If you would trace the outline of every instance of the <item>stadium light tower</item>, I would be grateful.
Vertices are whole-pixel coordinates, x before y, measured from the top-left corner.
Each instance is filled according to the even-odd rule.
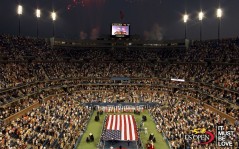
[[[223,13],[221,8],[219,7],[217,10],[218,26],[218,40],[220,40],[220,36],[221,26],[221,21],[222,15]]]
[[[21,33],[21,22],[20,18],[23,13],[23,9],[22,5],[19,4],[17,8],[18,20],[18,34],[20,37]]]
[[[53,20],[53,37],[55,37],[55,26],[56,16],[56,12],[53,11],[51,14],[52,22]]]
[[[39,31],[39,27],[38,22],[41,16],[41,10],[37,8],[36,11],[37,25],[37,37],[38,39]]]
[[[184,14],[183,19],[185,26],[185,39],[187,39],[187,23],[189,18],[188,14]]]
[[[202,11],[200,12],[199,12],[198,16],[200,23],[200,42],[202,39],[202,22],[204,17],[204,13]]]

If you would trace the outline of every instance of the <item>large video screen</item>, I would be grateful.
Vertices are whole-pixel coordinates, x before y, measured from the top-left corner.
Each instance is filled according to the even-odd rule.
[[[112,36],[121,37],[125,37],[130,35],[130,24],[122,23],[112,23],[111,34]]]

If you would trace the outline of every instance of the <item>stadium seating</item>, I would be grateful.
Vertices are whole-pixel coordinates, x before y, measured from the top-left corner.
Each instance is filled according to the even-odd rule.
[[[177,146],[174,144],[184,145],[180,132],[181,126],[174,121],[180,117],[173,115],[179,115],[178,110],[187,115],[189,110],[193,115],[199,115],[201,119],[212,121],[209,117],[202,117],[201,113],[196,113],[191,110],[200,111],[204,108],[201,104],[180,102],[174,94],[178,94],[190,96],[200,100],[200,102],[207,104],[232,117],[238,122],[239,114],[238,106],[239,104],[239,58],[239,39],[224,39],[219,43],[212,40],[208,41],[196,42],[188,49],[179,49],[175,48],[171,49],[120,49],[115,50],[109,49],[61,47],[55,47],[52,49],[49,43],[42,39],[38,39],[27,37],[22,37],[7,35],[0,35],[0,117],[2,122],[34,104],[39,104],[39,107],[32,109],[27,113],[10,123],[5,124],[1,129],[3,142],[0,147],[13,146],[45,146],[55,148],[73,147],[80,133],[84,131],[92,109],[81,106],[76,108],[76,103],[110,103],[119,101],[139,103],[140,102],[155,102],[158,106],[149,110],[155,118],[156,122],[162,129],[172,146]],[[70,117],[75,111],[81,118],[76,120],[85,125],[74,124]],[[114,77],[119,77],[130,78],[126,83],[122,81],[118,82],[112,79]],[[62,93],[65,95],[53,97],[56,100],[44,101],[45,98],[51,95],[58,95]],[[35,120],[40,122],[41,126],[34,128],[31,123],[36,123]],[[226,126],[232,125],[225,119],[220,120]],[[171,78],[184,79],[184,82],[171,81]],[[50,127],[57,132],[47,131],[43,127]],[[169,106],[175,110],[163,109],[162,106]],[[204,109],[208,115],[219,116]],[[51,119],[60,123],[61,127],[55,123],[50,121]],[[238,125],[235,124],[232,128],[238,130]],[[187,125],[192,126],[191,122],[186,121]],[[66,110],[68,106],[72,106],[71,110]],[[80,130],[75,133],[70,133],[76,130]],[[174,127],[169,124],[175,123]],[[218,118],[214,124],[219,122]],[[166,124],[171,127],[165,127]],[[194,144],[188,144],[190,147]],[[168,112],[172,113],[170,116]],[[85,119],[83,115],[87,116]]]

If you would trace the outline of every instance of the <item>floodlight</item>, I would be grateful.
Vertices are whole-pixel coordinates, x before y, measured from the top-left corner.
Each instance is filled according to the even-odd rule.
[[[40,18],[41,14],[41,10],[40,9],[36,9],[36,17],[39,18]]]
[[[19,4],[17,8],[17,13],[18,15],[22,15],[23,11],[23,9],[22,5]]]
[[[202,21],[204,17],[204,13],[202,11],[198,13],[200,14],[198,16],[200,21]]]
[[[53,11],[51,14],[52,20],[55,21],[56,19],[56,13]]]
[[[223,9],[219,8],[217,10],[217,18],[221,18],[222,16],[222,10]]]
[[[188,23],[187,22],[189,18],[189,17],[186,13],[183,17],[184,23]]]

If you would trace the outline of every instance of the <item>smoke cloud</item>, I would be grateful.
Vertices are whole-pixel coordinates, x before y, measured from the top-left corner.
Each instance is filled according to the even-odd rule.
[[[96,28],[92,28],[90,38],[91,39],[93,40],[99,37],[99,27],[94,27]]]
[[[80,39],[86,39],[87,37],[87,33],[83,31],[81,31],[80,34]]]
[[[144,31],[144,36],[146,40],[162,40],[163,38],[162,28],[161,28],[159,24],[156,23],[154,24],[153,25],[149,31]]]

